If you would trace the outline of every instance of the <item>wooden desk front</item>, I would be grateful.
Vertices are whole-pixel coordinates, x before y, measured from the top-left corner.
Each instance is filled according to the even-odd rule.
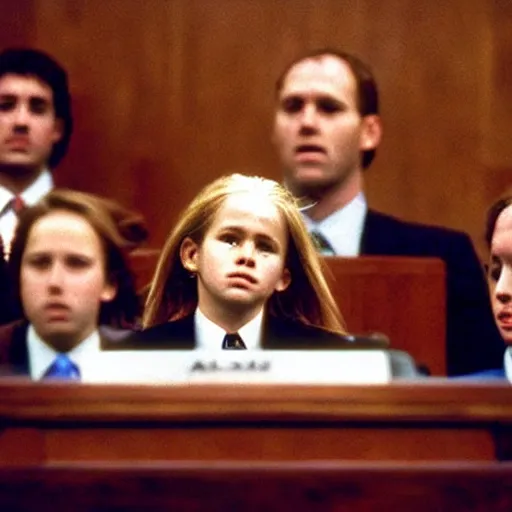
[[[106,461],[345,461],[481,461],[512,460],[512,389],[507,385],[422,384],[354,387],[294,386],[187,386],[181,387],[142,386],[111,386],[1,383],[0,388],[0,465]]]
[[[510,512],[512,505],[512,462],[512,438],[512,389],[507,385],[464,385],[460,383],[434,383],[359,387],[243,386],[159,387],[60,385],[4,382],[0,384],[0,509],[8,511],[58,511],[91,512],[120,510],[183,511],[323,511],[348,510],[356,512],[411,510],[418,512],[469,510],[487,512]]]

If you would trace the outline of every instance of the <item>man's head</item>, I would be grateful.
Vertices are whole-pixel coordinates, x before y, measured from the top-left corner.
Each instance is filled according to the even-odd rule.
[[[0,53],[0,166],[6,168],[34,170],[38,172],[46,166],[52,168],[56,166],[66,153],[72,132],[72,121],[71,104],[66,72],[54,59],[41,51],[30,49],[8,49]]]
[[[371,164],[381,137],[381,128],[377,87],[371,71],[357,58],[352,55],[331,50],[319,50],[299,58],[286,68],[276,83],[277,105],[274,121],[273,139],[284,169],[286,183],[296,195],[321,195],[327,190],[338,189],[348,185],[362,170]]]

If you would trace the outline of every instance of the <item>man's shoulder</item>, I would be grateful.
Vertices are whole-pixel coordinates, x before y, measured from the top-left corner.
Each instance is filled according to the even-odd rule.
[[[381,228],[387,228],[390,230],[396,230],[402,233],[408,233],[415,236],[434,237],[439,237],[449,239],[469,239],[469,236],[463,232],[452,228],[409,221],[387,214],[370,209],[367,214],[366,223],[369,225],[375,225]]]
[[[447,251],[473,251],[471,239],[466,233],[450,228],[408,221],[370,209],[367,214],[363,233],[362,254],[389,254],[416,256],[442,256]]]
[[[505,371],[502,367],[501,369],[495,369],[485,370],[465,375],[454,377],[452,378],[457,380],[484,381],[489,380],[493,381],[498,380],[502,380],[507,381]]]

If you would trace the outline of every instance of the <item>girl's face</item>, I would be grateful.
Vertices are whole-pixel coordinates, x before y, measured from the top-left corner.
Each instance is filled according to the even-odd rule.
[[[507,344],[512,345],[512,206],[508,206],[499,216],[496,223],[491,244],[491,258],[488,279],[492,306],[495,319],[497,325],[503,338]]]
[[[285,220],[274,204],[266,197],[260,194],[238,193],[228,197],[217,213],[201,244],[198,245],[189,238],[185,239],[181,248],[182,263],[186,269],[197,273],[199,305],[201,311],[211,318],[215,318],[219,311],[233,312],[238,311],[245,315],[253,312],[255,316],[274,292],[286,289],[290,282],[290,273],[285,267],[288,236]]]

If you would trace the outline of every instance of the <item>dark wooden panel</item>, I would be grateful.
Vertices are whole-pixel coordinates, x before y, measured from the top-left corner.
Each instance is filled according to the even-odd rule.
[[[4,428],[0,427],[0,465],[24,465],[28,464],[41,463],[46,460],[46,455],[44,435],[37,428],[29,427],[22,427],[14,429]]]
[[[171,423],[162,425],[158,428],[146,425],[128,428],[111,425],[106,428],[89,426],[89,428],[53,428],[49,426],[44,432],[44,444],[46,448],[46,461],[110,461],[193,460],[274,461],[312,460],[376,461],[383,460],[408,461],[450,461],[470,460],[490,461],[495,459],[495,448],[492,436],[486,428],[467,428],[457,424],[438,429],[429,424],[404,426],[393,424],[387,424],[379,428],[364,424],[359,428],[340,422],[328,424],[305,424],[288,422],[276,425],[223,423],[214,425],[192,424],[175,425]],[[39,458],[30,459],[30,449],[26,449],[25,462],[39,463]]]
[[[52,467],[36,467],[20,469],[0,469],[0,507],[11,512],[24,511],[128,511],[150,510],[154,512],[171,510],[190,511],[258,511],[263,510],[326,511],[345,510],[366,512],[378,510],[383,512],[402,510],[422,512],[441,511],[509,512],[512,507],[512,469],[510,465],[492,466],[484,464],[388,465],[378,466],[316,463],[267,465],[249,464],[198,464],[189,465],[117,466],[59,465]]]
[[[486,93],[483,97],[482,131],[483,131],[482,157],[487,166],[493,168],[508,168],[509,179],[508,183],[512,183],[512,155],[510,149],[510,139],[512,135],[512,105],[511,101],[512,81],[512,4],[504,0],[489,0],[489,10],[491,14],[492,28],[488,36],[487,47],[489,51],[487,72],[482,78],[487,86]]]
[[[327,266],[327,275],[334,296],[345,318],[350,332],[360,333],[381,332],[389,337],[392,348],[403,350],[411,354],[417,363],[428,367],[433,375],[446,375],[445,318],[445,274],[444,263],[439,260],[424,258],[392,258],[388,257],[334,258],[326,257],[324,261]]]
[[[16,2],[2,1],[0,5],[0,50],[9,47],[30,45],[33,41],[35,26],[34,12],[35,8],[35,0],[17,0]]]

